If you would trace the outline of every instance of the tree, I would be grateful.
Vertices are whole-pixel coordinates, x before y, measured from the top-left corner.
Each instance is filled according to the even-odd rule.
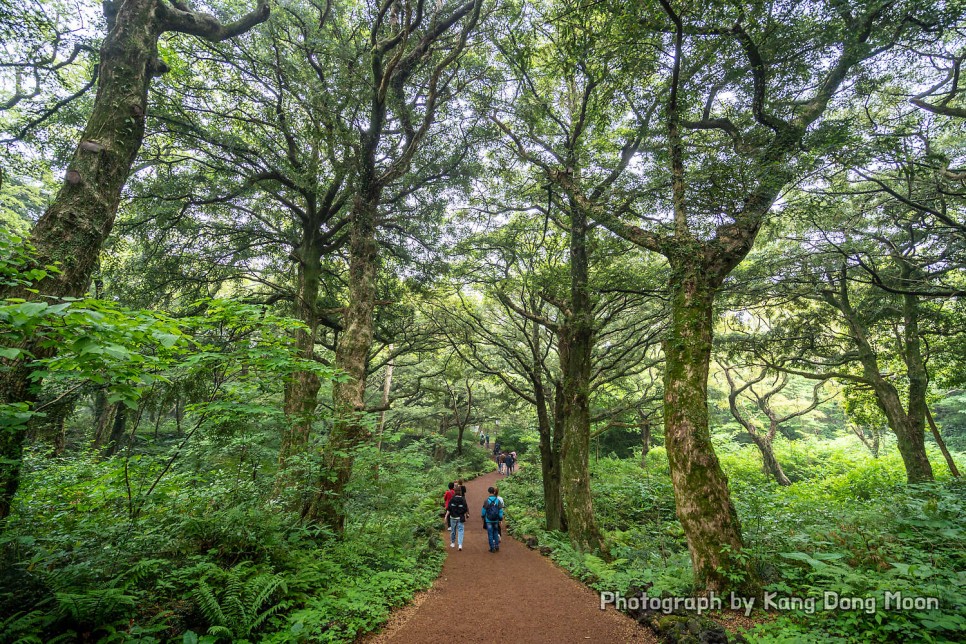
[[[679,517],[687,537],[697,586],[718,591],[734,586],[751,590],[757,585],[743,555],[740,525],[729,495],[727,481],[712,447],[708,425],[707,384],[712,343],[715,299],[724,281],[750,251],[762,225],[782,191],[806,170],[810,159],[835,146],[835,137],[818,124],[852,73],[919,33],[919,26],[933,21],[929,9],[908,4],[870,2],[855,6],[796,3],[780,6],[754,3],[727,7],[711,2],[684,10],[675,8],[669,0],[659,0],[666,19],[660,21],[646,4],[641,13],[618,11],[614,18],[639,27],[641,43],[661,37],[668,53],[664,58],[667,80],[666,102],[657,116],[664,124],[664,136],[644,142],[656,164],[646,166],[671,192],[639,200],[636,209],[651,209],[648,228],[629,223],[634,207],[604,211],[592,208],[592,216],[613,232],[647,250],[664,255],[670,264],[671,325],[665,342],[665,436]],[[830,50],[836,53],[816,64]]]
[[[167,70],[158,55],[158,39],[166,32],[183,33],[215,42],[231,38],[267,19],[269,12],[267,0],[260,0],[255,10],[226,25],[210,15],[191,10],[185,2],[160,0],[126,0],[122,3],[104,2],[108,31],[100,49],[98,87],[92,110],[56,198],[31,231],[30,241],[36,249],[36,263],[41,266],[57,264],[59,270],[37,285],[43,297],[80,297],[86,292],[101,249],[112,228],[123,188],[142,143],[151,79]],[[23,428],[5,432],[0,442],[0,519],[6,517],[18,486],[24,436]],[[32,400],[29,361],[17,358],[0,377],[0,405]],[[16,288],[0,290],[0,298],[35,297],[28,291]],[[29,341],[22,347],[35,358],[49,356],[52,350],[42,351]]]
[[[765,381],[769,375],[767,367],[762,369],[742,384],[737,384],[737,368],[723,364],[722,369],[729,387],[728,401],[730,410],[736,421],[743,427],[762,455],[764,471],[781,486],[792,485],[774,454],[773,442],[781,426],[788,421],[812,412],[820,403],[819,392],[824,382],[820,381],[813,388],[811,403],[807,407],[781,415],[776,409],[772,399],[789,384],[788,375],[783,373],[777,375],[765,391],[760,392],[754,388]],[[743,395],[751,400],[757,408],[768,419],[768,430],[763,432],[753,417],[742,411],[739,399]]]
[[[500,64],[513,89],[491,118],[504,137],[500,162],[508,179],[521,188],[519,209],[533,213],[562,234],[566,244],[567,288],[537,293],[556,313],[548,319],[521,307],[515,312],[552,331],[555,338],[560,370],[560,419],[563,424],[560,460],[563,501],[570,541],[580,549],[605,551],[602,536],[594,521],[589,472],[589,451],[592,419],[591,401],[595,345],[605,320],[600,317],[614,291],[608,291],[602,268],[612,240],[603,240],[598,226],[588,218],[592,210],[616,207],[612,191],[624,174],[648,126],[628,122],[638,108],[637,102],[624,100],[634,74],[648,66],[623,59],[611,45],[618,29],[597,8],[581,2],[568,2],[547,8],[527,9],[511,14],[496,43]],[[636,348],[648,342],[644,338],[629,345]],[[615,130],[620,132],[618,144],[613,140]],[[545,206],[540,186],[547,191]]]
[[[461,247],[461,263],[453,273],[452,293],[431,308],[426,317],[437,321],[439,331],[467,365],[501,382],[510,392],[529,407],[539,432],[545,519],[548,530],[570,530],[566,505],[568,481],[561,479],[565,423],[563,355],[570,294],[568,234],[548,222],[546,230],[527,217],[514,216],[492,229],[467,238]],[[589,364],[587,433],[588,453],[591,429],[596,425],[616,426],[617,418],[637,410],[640,393],[630,383],[656,362],[652,352],[662,328],[662,307],[641,288],[646,279],[636,279],[645,271],[622,260],[621,245],[596,245],[594,269],[590,279],[592,297],[591,321],[594,337]],[[520,198],[512,187],[502,194],[510,205]]]
[[[374,337],[375,289],[379,255],[376,231],[386,223],[379,213],[387,189],[408,172],[418,151],[431,136],[439,107],[452,98],[453,84],[458,84],[460,60],[481,14],[482,0],[440,3],[428,8],[423,0],[388,0],[369,17],[366,110],[354,171],[356,180],[349,218],[347,301],[336,346],[334,366],[346,377],[333,386],[334,421],[324,454],[324,469],[317,494],[306,510],[306,517],[341,529],[344,519],[341,496],[351,474],[354,448],[367,437],[365,399],[367,364]]]
[[[936,334],[934,306],[926,306],[929,283],[948,273],[943,254],[932,255],[919,226],[898,224],[881,220],[864,222],[870,229],[850,228],[848,242],[843,243],[827,238],[826,244],[817,244],[799,265],[799,272],[786,278],[800,289],[795,296],[816,305],[805,305],[776,324],[767,332],[782,349],[777,352],[767,348],[768,338],[759,350],[759,356],[768,355],[767,364],[791,374],[822,380],[832,378],[869,389],[897,440],[910,484],[934,479],[924,445],[929,377],[927,335]]]

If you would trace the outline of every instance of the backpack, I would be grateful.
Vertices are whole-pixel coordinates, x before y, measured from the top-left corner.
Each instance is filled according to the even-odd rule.
[[[457,495],[452,498],[449,503],[448,508],[451,517],[457,517],[464,521],[464,517],[468,510],[465,500],[462,496]]]
[[[500,521],[500,505],[498,500],[493,497],[487,499],[485,506],[485,514],[487,522],[496,523]]]

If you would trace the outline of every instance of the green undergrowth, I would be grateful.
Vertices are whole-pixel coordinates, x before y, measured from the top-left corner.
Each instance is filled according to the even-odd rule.
[[[194,461],[189,453],[166,474],[135,517],[130,498],[164,466],[162,458],[101,459],[90,453],[54,460],[31,453],[18,505],[0,546],[0,641],[23,642],[125,641],[244,642],[349,642],[383,624],[392,608],[406,602],[437,577],[444,556],[437,533],[439,499],[448,480],[490,470],[491,464],[480,450],[470,450],[463,459],[448,460],[452,446],[442,439],[397,440],[387,439],[388,449],[360,451],[350,489],[347,524],[341,536],[308,525],[272,500],[273,475],[240,464],[213,444],[195,446],[206,459]]]
[[[753,446],[728,446],[718,450],[742,524],[747,553],[773,603],[770,616],[747,635],[755,642],[953,642],[966,640],[966,605],[963,598],[966,579],[966,539],[961,518],[966,515],[966,485],[951,478],[938,452],[930,454],[937,476],[937,483],[908,486],[898,453],[885,453],[878,460],[848,442],[799,441],[800,445],[778,445],[777,454],[794,485],[782,488],[762,474],[760,457]],[[595,590],[625,593],[633,587],[647,587],[649,596],[685,596],[691,592],[691,568],[685,537],[674,513],[674,500],[664,450],[652,449],[643,468],[640,459],[602,458],[591,466],[596,519],[607,537],[610,559],[573,550],[565,534],[543,530],[542,487],[535,467],[503,483],[501,489],[512,511],[511,531],[517,535],[532,535],[551,549],[553,559]],[[939,610],[902,607],[902,603],[914,597],[936,598]],[[801,605],[781,604],[781,598],[795,598]]]

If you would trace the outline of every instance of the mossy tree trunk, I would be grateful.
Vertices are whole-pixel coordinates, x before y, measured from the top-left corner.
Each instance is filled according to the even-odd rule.
[[[543,362],[541,346],[542,333],[540,324],[531,321],[529,343],[530,357],[529,374],[533,388],[539,438],[546,529],[551,531],[564,530],[566,526],[560,480],[560,437],[562,433],[561,417],[562,411],[562,396],[559,387],[548,388],[543,373]]]
[[[324,451],[322,476],[318,491],[304,513],[306,518],[332,527],[341,531],[344,525],[343,495],[351,475],[355,449],[370,435],[365,407],[365,394],[368,359],[374,336],[374,317],[377,268],[376,211],[380,192],[374,188],[367,195],[357,197],[350,218],[351,229],[349,246],[350,262],[348,284],[349,302],[343,317],[343,329],[338,338],[334,365],[343,378],[333,383],[334,420]]]
[[[288,462],[292,457],[305,453],[310,439],[321,383],[319,378],[314,372],[301,370],[293,373],[284,384],[284,409],[288,425],[282,434],[278,457],[279,469],[276,481],[276,493],[293,483],[293,475],[287,471]],[[295,330],[295,344],[301,359],[314,360],[319,322],[317,307],[321,282],[321,251],[317,242],[318,226],[303,229],[303,242],[295,254],[298,262],[295,314],[307,327]],[[302,476],[296,474],[294,478],[305,480]]]
[[[148,87],[151,78],[158,70],[156,44],[161,28],[156,16],[157,0],[129,0],[115,16],[105,4],[110,30],[101,47],[98,88],[92,111],[67,170],[65,179],[56,197],[32,230],[30,240],[36,249],[36,261],[40,266],[57,264],[61,272],[45,278],[38,286],[43,295],[54,297],[81,297],[87,291],[101,248],[112,228],[121,193],[143,139]],[[11,501],[17,490],[26,425],[0,432],[0,519],[9,515]],[[35,403],[38,383],[28,386],[32,365],[26,360],[17,360],[0,378],[0,403]],[[29,343],[24,347],[39,359],[53,356],[56,350]],[[36,297],[23,290],[0,292],[0,297]]]
[[[571,308],[566,324],[561,328],[559,347],[563,387],[563,434],[561,456],[561,473],[562,493],[568,533],[572,544],[579,549],[607,554],[607,549],[594,517],[589,468],[590,418],[590,388],[594,334],[593,310],[588,285],[589,266],[587,249],[588,237],[587,214],[581,207],[572,207],[570,215],[570,246]]]
[[[790,486],[791,482],[784,472],[774,453],[773,442],[774,435],[770,433],[762,434],[756,432],[749,435],[761,454],[763,462],[763,470],[767,475],[775,480],[780,486]]]
[[[561,490],[560,436],[562,432],[561,425],[554,422],[561,419],[554,419],[549,412],[546,390],[541,386],[536,391],[539,440],[546,529],[553,531],[566,529],[563,501]]]
[[[665,438],[678,517],[686,534],[696,582],[699,588],[716,591],[753,589],[755,584],[747,563],[740,557],[743,547],[739,519],[730,498],[727,480],[714,451],[710,437],[707,386],[712,346],[713,305],[717,287],[715,272],[702,265],[693,254],[672,255],[671,320],[664,346],[666,361],[664,400]]]
[[[823,299],[842,314],[854,345],[863,371],[863,380],[872,388],[877,403],[897,439],[897,445],[905,467],[908,483],[920,483],[934,480],[932,469],[925,450],[926,397],[928,377],[921,351],[918,321],[918,296],[910,294],[902,296],[903,325],[902,350],[908,379],[907,409],[903,405],[899,391],[882,373],[877,356],[862,318],[852,305],[849,293],[849,282],[843,268],[838,280],[837,290],[829,290],[823,293]]]

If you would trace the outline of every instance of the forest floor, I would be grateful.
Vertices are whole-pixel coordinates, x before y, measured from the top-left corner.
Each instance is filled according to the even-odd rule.
[[[441,574],[431,589],[419,595],[413,603],[394,612],[384,631],[364,640],[368,644],[398,644],[454,641],[488,643],[502,639],[532,643],[593,642],[658,642],[653,634],[629,617],[611,608],[600,610],[598,594],[569,576],[549,560],[504,533],[499,552],[490,553],[480,513],[489,486],[498,486],[501,476],[495,471],[467,482],[467,496],[470,513],[466,521],[463,551],[449,547],[449,532],[443,536],[448,553]]]

